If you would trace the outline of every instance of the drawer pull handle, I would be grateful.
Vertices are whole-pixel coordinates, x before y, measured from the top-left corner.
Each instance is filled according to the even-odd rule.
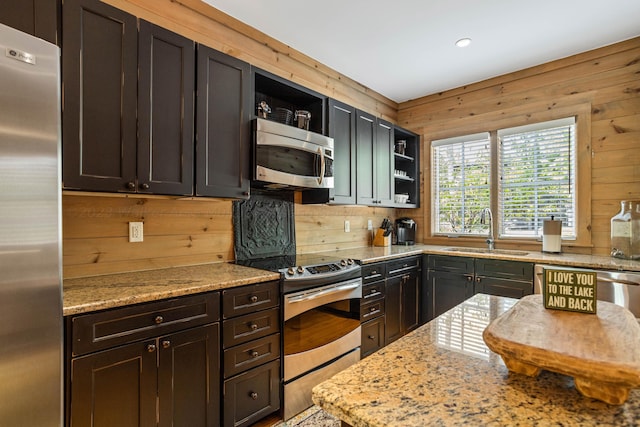
[[[153,353],[156,349],[156,345],[154,344],[148,344],[147,346],[147,350],[149,353]]]
[[[375,340],[375,336],[373,335],[368,335],[368,339],[373,340]]]
[[[171,345],[171,342],[168,340],[163,340],[162,342],[162,346],[164,349],[168,349]]]
[[[259,356],[259,352],[254,350],[251,353],[251,357],[253,358],[257,358]]]
[[[154,320],[156,324],[161,324],[164,320],[162,316],[161,315],[157,315],[159,316],[156,316]]]
[[[257,400],[258,398],[258,393],[254,392],[252,392],[251,391],[250,396],[253,400]]]
[[[250,301],[253,303],[259,302],[258,301],[258,297],[254,295],[250,297]]]
[[[254,331],[258,329],[258,325],[256,323],[252,323],[248,326],[250,326],[250,329]]]

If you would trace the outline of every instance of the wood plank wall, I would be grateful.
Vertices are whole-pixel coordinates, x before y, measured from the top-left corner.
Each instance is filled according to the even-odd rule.
[[[591,192],[589,196],[591,207],[590,227],[592,247],[568,248],[570,252],[608,255],[610,251],[610,218],[620,210],[620,200],[640,199],[640,37],[613,45],[488,80],[403,103],[399,107],[398,120],[399,124],[420,134],[423,142],[422,161],[425,184],[422,189],[421,200],[425,200],[418,216],[419,239],[425,243],[454,244],[451,239],[432,237],[428,232],[431,219],[429,213],[430,187],[430,148],[429,141],[482,128],[487,123],[506,122],[515,116],[587,103],[591,105]],[[526,243],[517,246],[527,248]]]
[[[161,197],[146,197],[66,192],[63,196],[63,276],[67,278],[185,265],[233,260],[232,201],[211,199],[183,200]],[[397,120],[397,104],[305,55],[197,0],[103,0],[114,6],[275,74],[392,122]],[[300,252],[329,250],[364,246],[370,243],[370,234],[366,229],[366,220],[371,219],[377,227],[385,216],[393,217],[394,210],[353,206],[337,207],[302,205],[298,193],[295,204],[297,243]],[[144,221],[144,243],[128,243],[128,221]],[[344,219],[351,220],[351,233],[344,233]]]

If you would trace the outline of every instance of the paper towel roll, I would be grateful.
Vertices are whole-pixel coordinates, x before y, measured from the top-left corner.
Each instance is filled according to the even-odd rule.
[[[551,220],[543,220],[543,233],[542,252],[561,253],[561,243],[562,225],[562,221],[554,220],[552,215]]]

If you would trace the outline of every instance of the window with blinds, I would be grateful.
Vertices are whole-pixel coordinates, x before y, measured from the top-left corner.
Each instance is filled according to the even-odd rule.
[[[491,154],[489,133],[485,132],[457,138],[451,138],[432,142],[433,154],[434,211],[435,233],[451,235],[487,233],[488,225],[480,224],[480,218],[482,210],[490,205],[490,158]]]
[[[490,226],[480,222],[483,208],[498,206],[494,221],[499,237],[529,238],[536,239],[542,235],[542,221],[552,217],[563,222],[563,239],[576,239],[576,182],[577,178],[576,155],[576,124],[575,117],[561,119],[522,126],[432,141],[432,201],[433,235],[486,235]],[[492,159],[496,160],[497,170],[491,171]],[[497,182],[497,188],[492,188],[492,182]],[[492,179],[492,174],[497,175],[497,179]]]
[[[571,117],[527,126],[498,130],[499,151],[498,222],[501,237],[538,237],[542,235],[542,221],[552,217],[563,222],[563,239],[575,239],[576,171],[576,163],[575,118]]]

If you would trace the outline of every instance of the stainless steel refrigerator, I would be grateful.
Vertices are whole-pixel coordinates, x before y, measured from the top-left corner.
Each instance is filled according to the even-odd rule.
[[[0,425],[10,427],[42,427],[62,425],[62,347],[61,211],[59,50],[55,45],[0,24]]]

